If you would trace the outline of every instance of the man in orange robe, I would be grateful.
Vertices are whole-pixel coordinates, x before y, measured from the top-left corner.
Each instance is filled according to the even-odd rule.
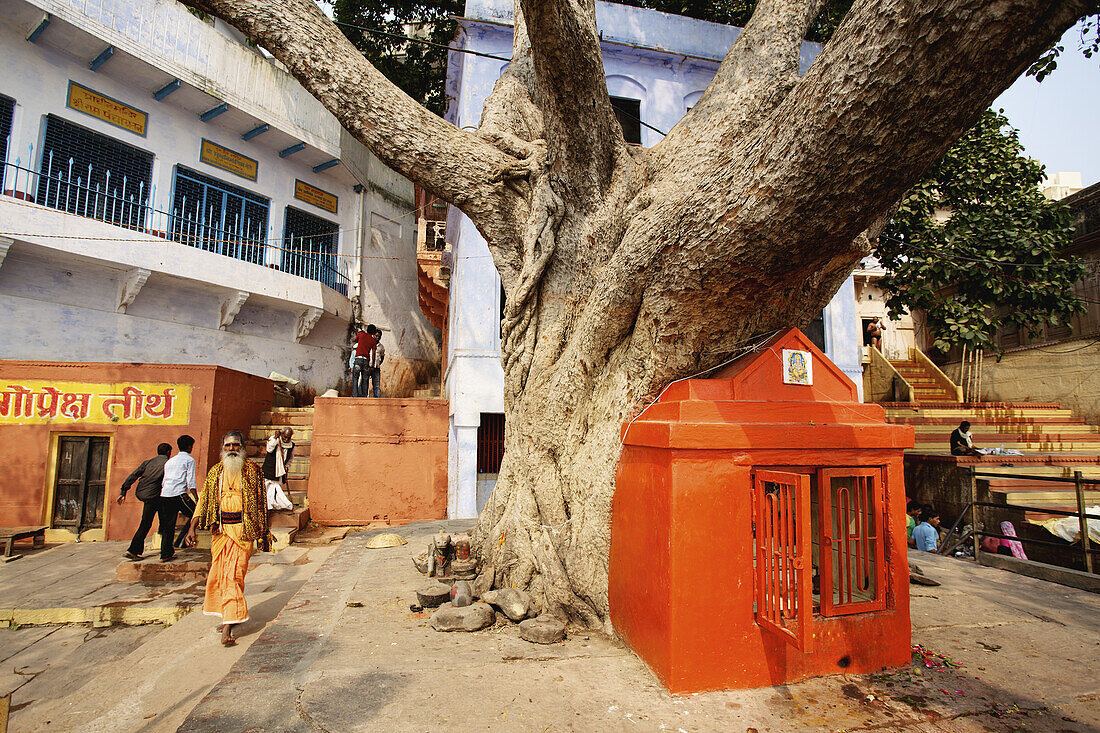
[[[223,438],[220,462],[211,468],[203,485],[186,541],[189,547],[196,543],[197,529],[209,529],[212,535],[211,560],[203,609],[205,614],[221,616],[222,622],[218,627],[223,645],[234,645],[233,627],[250,619],[244,595],[244,582],[254,545],[265,551],[270,549],[266,497],[262,470],[258,465],[245,457],[243,435],[237,431],[231,431]]]

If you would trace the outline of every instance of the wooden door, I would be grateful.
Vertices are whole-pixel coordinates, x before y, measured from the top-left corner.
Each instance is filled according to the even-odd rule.
[[[52,526],[72,529],[78,533],[87,529],[102,527],[104,502],[106,491],[106,477],[109,453],[109,437],[61,436],[58,441],[58,461],[54,491]]]

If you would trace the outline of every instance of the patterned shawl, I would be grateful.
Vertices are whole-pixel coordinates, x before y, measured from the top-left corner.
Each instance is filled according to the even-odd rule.
[[[268,532],[269,528],[263,475],[259,466],[247,458],[243,464],[241,492],[243,507],[242,518],[243,526],[242,540],[258,540],[260,551],[269,551]],[[218,492],[219,482],[223,469],[223,465],[220,461],[210,469],[201,490],[195,513],[199,518],[197,529],[207,529],[219,523],[218,508]]]

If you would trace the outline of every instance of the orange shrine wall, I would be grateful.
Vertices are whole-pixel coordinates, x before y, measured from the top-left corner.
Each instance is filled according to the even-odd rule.
[[[447,459],[448,403],[444,400],[409,399],[339,398],[318,397],[315,402],[308,494],[311,519],[319,524],[336,525],[365,525],[375,521],[386,521],[393,524],[445,518],[447,509]]]
[[[192,454],[196,461],[199,486],[208,467],[217,461],[220,435],[231,427],[246,432],[272,404],[272,384],[269,380],[217,366],[154,364],[0,361],[0,381],[6,385],[40,383],[59,384],[110,385],[120,392],[128,385],[147,383],[177,385],[188,390],[191,400],[185,422],[177,411],[174,424],[157,424],[158,419],[145,416],[146,424],[129,424],[127,419],[112,422],[103,412],[101,402],[93,399],[87,417],[79,422],[65,421],[41,422],[35,417],[12,424],[13,391],[0,389],[0,399],[7,393],[6,409],[0,407],[0,441],[5,448],[5,460],[0,463],[0,521],[4,526],[51,525],[53,484],[56,471],[56,441],[62,435],[94,435],[111,437],[103,521],[106,539],[130,539],[140,520],[142,505],[131,490],[122,506],[115,503],[122,481],[143,461],[155,455],[158,443],[170,443],[176,454],[176,438],[187,433],[197,440]],[[112,409],[115,415],[123,415],[121,404]]]
[[[612,620],[616,630],[674,694],[773,685],[829,673],[861,673],[906,663],[911,651],[901,450],[858,449],[858,439],[851,449],[813,449],[812,427],[801,436],[808,439],[803,450],[693,450],[631,445],[624,446],[613,504],[609,589]],[[885,466],[887,611],[832,617],[813,616],[813,651],[806,654],[759,626],[755,621],[751,481],[752,468],[771,467],[799,471],[828,467]]]

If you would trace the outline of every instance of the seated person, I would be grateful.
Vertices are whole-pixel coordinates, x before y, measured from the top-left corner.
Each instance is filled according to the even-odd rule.
[[[906,511],[906,524],[907,542],[910,547],[917,547],[913,538],[913,530],[921,513],[922,505],[918,502],[914,500],[910,500],[907,504]]]
[[[970,431],[970,423],[964,420],[950,435],[950,450],[951,454],[956,456],[979,455],[978,451],[974,448],[972,438]]]
[[[924,505],[921,512],[921,522],[913,529],[913,538],[917,550],[925,552],[936,552],[939,540],[938,527],[940,523],[939,513],[930,505]]]

